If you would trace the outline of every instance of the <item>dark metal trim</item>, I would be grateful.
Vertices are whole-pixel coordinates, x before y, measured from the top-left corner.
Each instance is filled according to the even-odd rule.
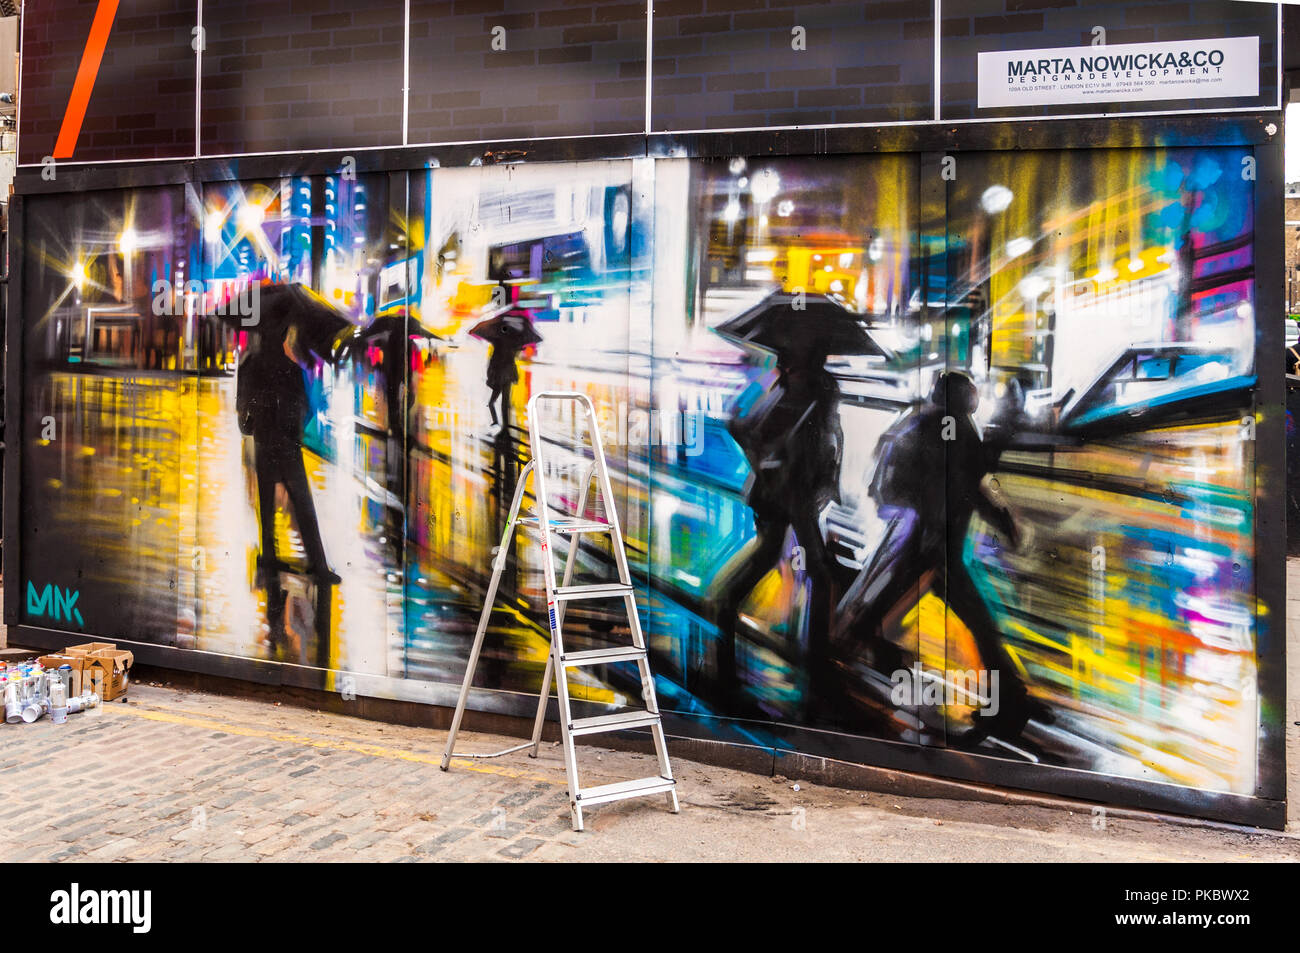
[[[21,527],[19,497],[21,488],[23,433],[22,408],[24,323],[23,318],[25,204],[22,195],[12,195],[9,203],[8,278],[4,292],[6,296],[4,342],[4,458],[3,539],[4,621],[9,627],[17,624],[23,595],[21,585]]]
[[[1286,826],[1286,804],[1284,800],[1223,793],[1097,773],[1088,770],[1028,763],[955,750],[848,736],[799,728],[790,730],[784,746],[777,748],[777,755],[789,752],[984,784],[1097,801],[1103,804],[1185,815],[1281,830]]]
[[[23,195],[182,184],[188,181],[229,181],[338,172],[350,158],[356,173],[395,172],[429,167],[465,167],[474,163],[586,161],[604,159],[797,155],[868,153],[1171,147],[1252,146],[1269,142],[1267,123],[1280,123],[1281,112],[1265,111],[1216,115],[1094,118],[1071,121],[1045,120],[749,131],[641,134],[348,150],[126,163],[57,166],[54,181],[43,180],[40,167],[19,167],[14,189]]]
[[[1283,135],[1280,120],[1271,141],[1255,147],[1256,175],[1254,196],[1255,252],[1256,373],[1258,380],[1255,409],[1255,547],[1254,562],[1257,603],[1256,625],[1259,707],[1257,796],[1286,799],[1285,743],[1287,696],[1285,651],[1287,638],[1285,490],[1286,486],[1285,375],[1275,356],[1284,353],[1283,299],[1285,222],[1284,201]]]

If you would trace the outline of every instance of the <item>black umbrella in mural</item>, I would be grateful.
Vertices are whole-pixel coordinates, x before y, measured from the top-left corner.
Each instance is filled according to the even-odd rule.
[[[292,335],[294,344],[304,355],[308,350],[322,360],[332,362],[337,361],[336,341],[342,332],[355,327],[350,319],[317,293],[300,284],[264,284],[230,298],[217,317],[240,330],[246,330],[272,345],[283,342]]]
[[[402,309],[378,316],[369,325],[339,337],[336,353],[339,360],[355,359],[363,355],[372,343],[380,350],[390,435],[399,438],[405,428],[406,414],[414,402],[414,385],[407,382],[407,356],[406,341],[411,340],[444,341],[445,339],[425,329],[416,318]],[[400,468],[389,472],[399,474]]]
[[[542,337],[536,330],[530,317],[524,312],[517,310],[511,310],[480,322],[471,329],[469,334],[497,347],[516,350],[542,341]]]
[[[507,421],[510,392],[519,375],[515,361],[518,352],[525,347],[536,344],[542,340],[526,311],[515,308],[480,322],[470,330],[469,334],[491,344],[491,351],[486,374],[486,382],[491,392],[488,403],[494,425]]]
[[[771,389],[730,422],[728,430],[749,459],[754,476],[750,489],[751,507],[766,499],[772,506],[785,510],[801,495],[812,495],[822,505],[835,496],[843,441],[838,420],[839,385],[824,366],[828,355],[868,355],[890,358],[891,352],[871,337],[860,316],[826,295],[776,292],[745,312],[715,327],[717,334],[740,346],[776,354],[781,373]]]
[[[742,346],[759,348],[776,354],[782,365],[821,364],[828,355],[870,355],[888,358],[892,356],[889,350],[874,340],[865,327],[862,317],[828,296],[815,294],[776,292],[748,310],[714,328],[719,335]]]
[[[403,309],[399,312],[379,315],[368,326],[356,328],[353,333],[342,337],[339,341],[337,352],[339,358],[357,357],[371,341],[377,343],[383,351],[387,360],[388,353],[396,353],[403,338],[433,341],[444,341],[445,339],[425,329],[418,319],[408,314]]]

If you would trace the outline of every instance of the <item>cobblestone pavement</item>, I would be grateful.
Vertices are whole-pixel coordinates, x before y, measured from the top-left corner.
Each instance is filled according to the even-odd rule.
[[[437,769],[445,734],[255,701],[135,683],[128,701],[70,717],[67,724],[0,725],[0,861],[148,861],[711,860],[973,861],[992,860],[1300,860],[1300,837],[1111,815],[1101,827],[1088,810],[913,798],[828,788],[676,760],[683,812],[672,816],[659,796],[592,808],[583,834],[569,828],[563,765],[558,748],[546,745],[536,761],[521,753],[491,762],[456,761],[448,774]],[[647,755],[585,748],[586,782],[596,784],[651,773],[653,761]],[[508,739],[463,735],[467,750],[504,746]]]

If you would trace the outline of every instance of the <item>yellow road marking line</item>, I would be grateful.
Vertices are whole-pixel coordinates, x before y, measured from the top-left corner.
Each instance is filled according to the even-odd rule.
[[[213,717],[207,712],[179,706],[169,705],[166,710],[184,715],[190,715],[200,719],[206,719]],[[358,740],[363,737],[356,732],[349,732],[338,726],[328,729],[321,729],[337,739]],[[335,712],[323,713],[338,720],[355,720],[356,716],[351,716]],[[386,723],[380,723],[389,728],[408,728],[412,730],[436,730],[431,728],[421,729],[414,726]],[[541,745],[546,746],[558,747],[559,741],[549,742],[543,740]],[[462,728],[463,733],[471,734],[490,735],[486,732],[473,732]],[[360,743],[365,744],[370,743],[360,739]],[[152,708],[149,710],[158,711],[162,709]],[[298,710],[290,707],[286,711]],[[520,743],[519,738],[513,743]],[[495,737],[509,737],[507,736],[491,736]],[[452,759],[458,761],[463,759]],[[144,703],[148,705],[153,703]]]
[[[192,717],[132,707],[118,706],[104,709],[119,714],[127,714],[153,721],[221,731],[226,733],[318,748],[350,752],[379,757],[425,764],[440,765],[442,757],[400,749],[339,739],[320,739],[298,734],[248,727],[202,718]],[[483,764],[471,759],[453,758],[452,764],[465,770],[520,780],[542,782],[562,787],[568,783],[533,771]]]

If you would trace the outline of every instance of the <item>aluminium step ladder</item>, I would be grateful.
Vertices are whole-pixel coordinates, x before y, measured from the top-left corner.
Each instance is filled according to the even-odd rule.
[[[555,678],[573,829],[583,830],[583,810],[601,803],[664,792],[673,814],[679,810],[675,779],[672,774],[645,641],[637,611],[634,592],[594,408],[588,396],[571,392],[540,392],[529,400],[531,459],[521,472],[493,565],[493,569],[440,768],[448,770],[509,549],[517,526],[537,530],[541,541],[550,644],[531,741],[495,752],[457,755],[469,758],[493,758],[530,748],[529,757],[537,757],[551,682]],[[552,515],[547,496],[544,470],[540,465],[544,443],[538,416],[539,402],[574,401],[585,413],[592,441],[593,458],[583,479],[575,515]],[[574,739],[579,736],[649,726],[657,755],[659,773],[651,777],[586,788],[580,786]],[[572,717],[567,676],[570,669],[630,661],[638,664],[644,709],[583,718]],[[628,616],[632,645],[566,653],[561,632],[567,604],[572,601],[622,598]],[[571,584],[580,540],[585,534],[608,534],[618,574],[618,581],[576,586]],[[570,541],[561,584],[557,586],[552,555],[552,534],[568,535]],[[603,519],[586,519],[586,503],[593,473],[597,479]],[[528,476],[534,477],[536,516],[519,516]]]

